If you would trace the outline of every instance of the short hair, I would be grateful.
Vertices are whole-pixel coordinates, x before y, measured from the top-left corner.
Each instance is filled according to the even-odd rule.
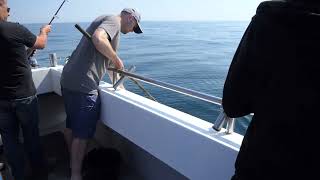
[[[2,6],[6,4],[7,2],[7,0],[0,0],[0,6]]]

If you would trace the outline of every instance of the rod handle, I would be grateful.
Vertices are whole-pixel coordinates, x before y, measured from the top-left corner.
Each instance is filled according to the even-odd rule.
[[[83,29],[79,26],[81,25],[75,24],[75,27],[86,37],[90,40],[92,39],[91,35]]]

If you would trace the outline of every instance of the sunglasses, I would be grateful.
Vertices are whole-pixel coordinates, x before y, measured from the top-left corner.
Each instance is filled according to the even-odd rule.
[[[10,8],[7,8],[7,12],[9,13],[10,12]]]

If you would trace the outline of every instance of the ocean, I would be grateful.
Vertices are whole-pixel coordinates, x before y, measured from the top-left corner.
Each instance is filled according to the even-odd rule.
[[[228,22],[220,21],[216,22],[142,22],[144,34],[121,34],[120,46],[118,52],[119,57],[123,60],[126,68],[132,65],[136,66],[135,73],[153,79],[162,81],[183,87],[215,96],[222,97],[223,86],[231,61],[243,34],[249,22]],[[72,52],[76,47],[82,36],[82,34],[74,27],[75,23],[57,23],[52,25],[52,31],[49,36],[47,47],[43,50],[38,50],[35,56],[41,67],[49,66],[49,53],[56,53],[59,59],[59,64],[64,64],[66,57],[70,56]],[[218,106],[156,87],[147,84],[143,84],[153,97],[155,97],[159,102],[210,122],[214,122],[221,110]],[[251,118],[240,118],[236,120],[235,131],[241,134],[244,134]],[[141,95],[145,95],[135,84],[129,81],[125,81],[125,89]],[[41,24],[26,24],[24,25],[34,33],[38,34]],[[88,27],[89,23],[78,23],[84,29]],[[110,82],[106,75],[104,80]]]

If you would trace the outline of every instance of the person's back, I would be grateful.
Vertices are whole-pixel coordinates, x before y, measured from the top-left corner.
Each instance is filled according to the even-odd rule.
[[[27,31],[24,27],[19,24],[5,21],[0,21],[0,44],[1,54],[0,79],[0,99],[12,99],[23,98],[28,97],[35,94],[36,90],[33,83],[32,79],[31,70],[26,60],[26,51],[25,46],[27,45],[30,47],[32,47],[35,41],[36,36],[26,36],[23,38],[21,38],[21,29],[25,29]]]
[[[301,177],[316,174],[315,169],[319,155],[313,144],[318,140],[317,132],[313,128],[318,128],[320,124],[317,119],[317,112],[320,108],[320,63],[319,59],[320,27],[320,15],[307,8],[298,7],[286,2],[264,2],[258,7],[257,12],[249,26],[235,55],[225,84],[223,96],[223,107],[227,115],[231,117],[239,117],[251,113],[255,114],[249,126],[236,162],[236,174],[234,179],[297,179]]]

